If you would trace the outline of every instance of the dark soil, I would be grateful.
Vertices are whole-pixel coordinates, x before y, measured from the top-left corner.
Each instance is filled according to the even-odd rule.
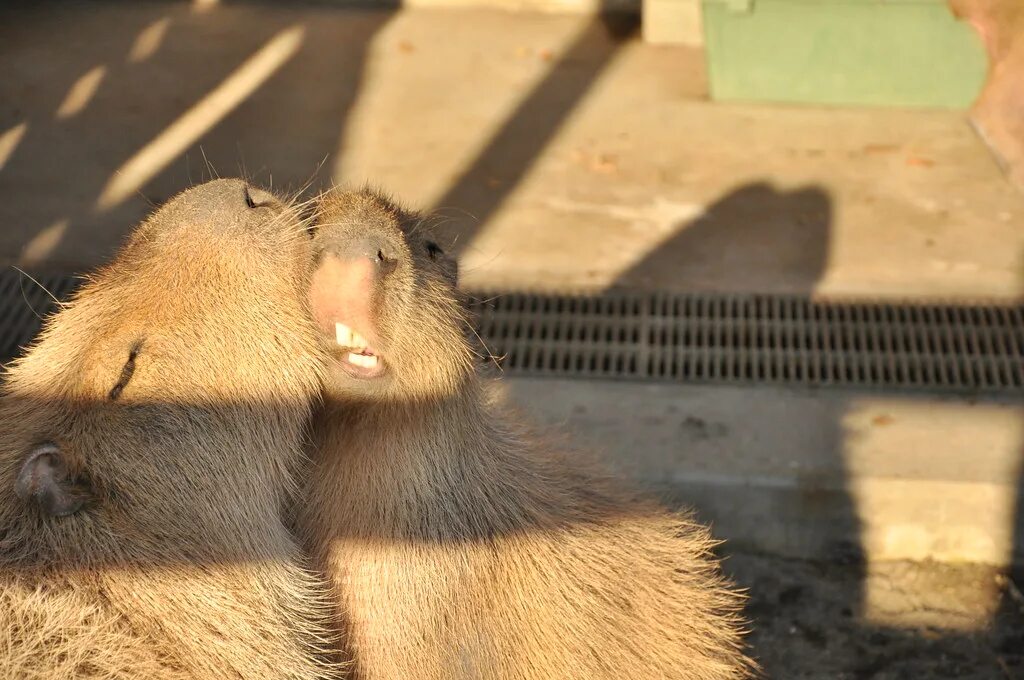
[[[735,554],[727,558],[726,567],[738,583],[749,590],[748,616],[753,622],[750,644],[767,677],[787,680],[804,678],[868,680],[954,678],[965,680],[1024,680],[1024,596],[1020,595],[1021,574],[1012,575],[994,568],[974,565],[953,566],[930,563],[888,563],[867,567],[855,564],[830,564],[751,555]]]

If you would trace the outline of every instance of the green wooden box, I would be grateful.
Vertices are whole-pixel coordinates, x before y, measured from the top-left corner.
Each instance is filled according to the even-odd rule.
[[[713,99],[839,105],[866,105],[912,107],[967,108],[981,89],[987,68],[983,44],[967,24],[956,20],[944,0],[702,0],[702,6],[711,95]]]

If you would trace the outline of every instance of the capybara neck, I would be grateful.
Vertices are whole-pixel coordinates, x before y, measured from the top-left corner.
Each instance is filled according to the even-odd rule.
[[[376,429],[379,433],[378,439],[397,451],[406,450],[408,456],[430,456],[426,448],[447,451],[436,455],[457,456],[451,447],[472,448],[486,442],[493,443],[497,436],[497,431],[482,397],[484,387],[473,378],[464,382],[462,393],[404,400],[400,399],[354,399],[349,395],[334,396],[328,393],[324,398],[324,413],[331,413],[332,423],[357,422],[360,429]],[[346,435],[344,424],[328,425],[340,431],[342,436]]]

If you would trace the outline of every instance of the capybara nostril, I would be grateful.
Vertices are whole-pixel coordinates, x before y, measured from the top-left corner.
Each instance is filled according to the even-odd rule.
[[[383,249],[378,249],[375,258],[375,262],[380,276],[386,276],[396,269],[398,262],[397,258],[389,256]]]
[[[324,252],[336,256],[341,260],[354,263],[361,260],[370,262],[373,266],[373,275],[378,279],[391,273],[397,269],[402,251],[382,234],[362,234],[352,237],[341,237],[324,245]]]

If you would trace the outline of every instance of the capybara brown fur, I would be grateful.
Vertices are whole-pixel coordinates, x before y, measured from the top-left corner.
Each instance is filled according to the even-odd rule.
[[[0,676],[7,678],[207,678],[302,679],[334,677],[339,667],[331,660],[325,584],[313,576],[282,518],[298,486],[305,426],[319,389],[324,356],[306,302],[311,253],[309,238],[292,207],[238,180],[220,180],[189,189],[164,205],[133,233],[112,263],[98,271],[46,324],[39,340],[7,370],[0,408],[0,618]]]
[[[314,420],[314,458],[300,522],[312,554],[332,582],[338,602],[339,621],[356,677],[366,680],[474,678],[532,680],[589,679],[720,679],[745,677],[753,667],[742,651],[739,595],[721,576],[709,532],[687,515],[673,514],[599,470],[594,462],[533,432],[499,400],[470,340],[466,309],[455,286],[456,266],[424,232],[421,218],[371,191],[333,191],[322,197],[315,220],[316,264],[310,291],[311,310],[331,350],[323,410]]]

